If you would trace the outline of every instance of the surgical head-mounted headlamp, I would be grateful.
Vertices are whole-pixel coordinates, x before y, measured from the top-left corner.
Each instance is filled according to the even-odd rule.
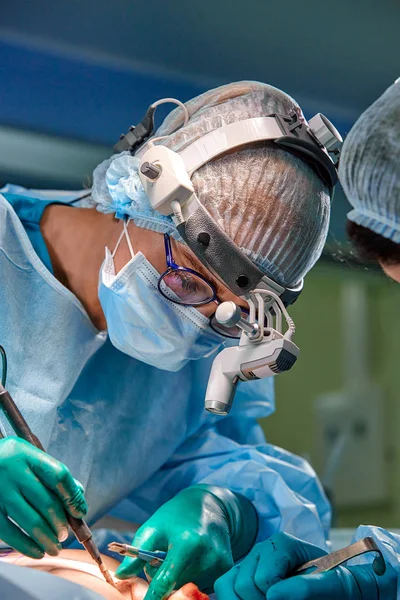
[[[219,128],[203,136],[178,153],[161,144],[155,144],[160,138],[149,140],[154,128],[154,114],[157,106],[163,102],[171,101],[181,106],[185,113],[185,124],[188,119],[187,109],[182,103],[172,99],[157,102],[150,106],[141,123],[124,134],[114,148],[115,152],[128,151],[140,159],[139,175],[153,209],[164,215],[171,216],[181,237],[203,265],[211,271],[237,296],[245,298],[251,307],[256,305],[264,320],[264,313],[270,318],[272,313],[280,324],[282,314],[287,313],[285,308],[296,300],[303,287],[303,280],[295,288],[285,288],[263,273],[221,229],[198,200],[191,181],[192,175],[205,164],[235,149],[271,142],[307,162],[332,192],[337,182],[337,166],[342,140],[339,133],[324,115],[318,114],[307,123],[299,118],[296,112],[289,115],[275,114],[242,120]],[[291,340],[294,325],[284,334],[271,326],[266,333],[260,322],[257,335],[249,333],[249,328],[238,318],[237,325],[244,330],[239,348],[246,348],[246,361],[252,363],[250,353],[257,348],[257,364],[262,364],[263,346],[268,344],[269,368],[245,369],[241,363],[230,370],[230,383],[226,389],[222,403],[218,398],[206,401],[207,409],[220,414],[228,413],[233,397],[227,401],[227,390],[233,387],[240,380],[256,379],[289,370],[297,358],[298,348]],[[224,353],[234,349],[227,348],[218,355],[213,364],[221,371]],[[274,351],[269,355],[273,341]],[[236,317],[233,313],[231,319],[232,324]],[[251,325],[258,325],[254,319]],[[226,319],[225,313],[220,319]]]

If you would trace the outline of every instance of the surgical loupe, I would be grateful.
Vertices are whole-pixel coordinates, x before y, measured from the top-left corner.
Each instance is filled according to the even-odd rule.
[[[247,299],[250,307],[249,321],[243,318],[240,308],[233,302],[224,302],[217,309],[216,318],[222,325],[230,327],[238,326],[243,332],[238,346],[225,348],[218,354],[213,363],[206,393],[205,406],[208,411],[220,415],[226,415],[230,412],[234,399],[237,386],[241,382],[262,379],[287,371],[294,365],[299,354],[299,349],[292,340],[295,329],[294,323],[278,295],[269,290],[256,289]],[[282,316],[284,316],[288,327],[286,332],[282,333]],[[256,306],[259,311],[256,319]]]

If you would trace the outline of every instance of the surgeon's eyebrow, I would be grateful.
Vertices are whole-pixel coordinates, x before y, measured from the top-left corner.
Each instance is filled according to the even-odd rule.
[[[189,249],[182,245],[181,244],[180,249],[183,256],[189,267],[196,271],[212,284],[216,291],[217,295],[220,295],[224,293],[229,289],[212,274],[209,270],[205,268],[202,264],[192,253]]]

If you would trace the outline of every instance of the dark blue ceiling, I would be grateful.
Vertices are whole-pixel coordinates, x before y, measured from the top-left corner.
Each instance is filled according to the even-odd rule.
[[[302,3],[296,1],[244,0],[172,0],[106,0],[1,0],[0,44],[0,123],[111,144],[119,132],[141,115],[149,103],[160,96],[174,95],[184,100],[211,86],[239,79],[258,79],[280,87],[298,99],[307,113],[322,111],[327,113],[345,133],[359,113],[369,104],[399,75],[398,26],[400,19],[400,3],[396,0],[365,0],[359,1],[337,0],[334,4],[312,0]]]
[[[8,82],[0,96],[0,123],[17,127],[109,145],[115,143],[121,133],[142,116],[150,103],[162,96],[174,96],[185,101],[203,91],[202,87],[184,81],[111,67],[64,56],[50,54],[35,48],[24,48],[0,41],[1,71],[1,82]]]
[[[319,111],[327,113],[343,134],[347,132],[359,114],[399,75],[399,40],[400,4],[397,0],[337,0],[334,4],[312,0],[303,3],[293,0],[284,2],[265,0],[189,0],[112,0],[2,0],[0,30],[0,126],[87,142],[98,149],[81,169],[86,173],[92,166],[93,156],[107,152],[122,132],[141,118],[149,103],[161,97],[172,96],[184,101],[208,88],[234,80],[251,79],[266,81],[292,94],[301,104],[307,117]],[[339,192],[333,214],[333,232],[342,238],[346,202]],[[8,164],[7,169],[0,167],[0,178],[14,171]],[[67,181],[55,173],[55,182],[68,186]],[[28,172],[22,179],[28,184],[30,176]],[[35,175],[34,184],[40,184],[40,176]],[[33,153],[35,148],[22,148]],[[163,106],[157,118],[162,117]]]

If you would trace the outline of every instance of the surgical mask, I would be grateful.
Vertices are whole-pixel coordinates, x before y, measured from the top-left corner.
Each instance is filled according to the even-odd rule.
[[[165,298],[159,293],[157,285],[160,275],[141,252],[134,253],[129,236],[126,222],[124,222],[124,229],[112,254],[107,247],[105,259],[101,269],[99,285],[99,299],[106,318],[109,336],[113,345],[122,352],[157,368],[168,371],[178,371],[190,361],[207,357],[217,351],[223,343],[223,338],[211,330],[208,319],[194,308],[175,304]],[[119,273],[115,274],[114,256],[124,235],[126,237],[132,258]]]

